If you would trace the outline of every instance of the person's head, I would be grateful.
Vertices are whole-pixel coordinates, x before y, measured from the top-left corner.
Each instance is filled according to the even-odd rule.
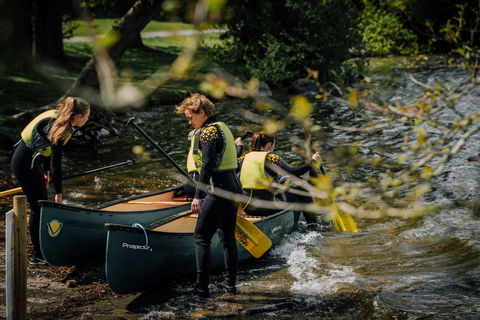
[[[275,145],[275,140],[274,136],[268,134],[262,131],[254,134],[251,140],[250,152],[251,151],[268,151],[273,152]]]
[[[189,122],[194,128],[196,130],[200,129],[205,121],[211,116],[213,115],[214,104],[207,98],[201,94],[195,93],[196,94],[191,94],[191,96],[187,98],[178,106],[176,106],[176,113],[180,114],[184,113]]]
[[[55,144],[62,139],[68,138],[72,132],[72,127],[82,127],[87,122],[90,115],[90,104],[82,98],[76,97],[66,97],[63,102],[58,105],[57,110],[57,118],[48,135],[48,139]]]

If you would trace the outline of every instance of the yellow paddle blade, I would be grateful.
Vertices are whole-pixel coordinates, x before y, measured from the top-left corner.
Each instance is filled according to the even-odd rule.
[[[332,208],[332,216],[336,230],[342,231],[353,232],[358,232],[358,230],[355,223],[353,219],[350,215],[346,213],[344,214],[340,214],[336,205],[335,201],[333,201]]]
[[[334,223],[335,229],[341,231],[346,231],[345,225],[344,224],[339,214],[338,209],[335,203],[335,201],[333,201],[332,208],[332,216]]]
[[[239,215],[237,215],[237,218],[235,234],[236,238],[254,257],[258,258],[262,256],[272,245],[271,240],[259,229],[251,222]]]
[[[345,225],[346,231],[351,232],[358,232],[358,230],[354,221],[351,215],[350,215],[346,213],[342,215],[342,213],[340,216]]]

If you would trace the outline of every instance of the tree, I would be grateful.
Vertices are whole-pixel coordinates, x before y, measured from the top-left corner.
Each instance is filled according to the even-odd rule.
[[[66,95],[79,95],[84,96],[86,95],[93,97],[97,96],[91,91],[98,91],[100,86],[99,77],[99,67],[102,66],[109,70],[109,74],[103,74],[107,77],[110,77],[121,60],[122,56],[129,47],[132,41],[137,37],[143,29],[154,17],[158,15],[162,7],[161,1],[138,0],[132,7],[118,22],[106,36],[102,42],[103,47],[98,48],[91,60],[87,63],[80,75],[71,88],[67,91]],[[93,100],[100,102],[97,98]]]
[[[317,70],[321,81],[331,80],[343,82],[346,71],[342,69],[342,63],[351,57],[350,49],[359,47],[361,39],[356,27],[360,10],[356,9],[354,2],[341,0],[318,0],[314,1],[306,0],[293,1],[289,0],[277,1],[273,0],[257,1],[231,0],[228,4],[232,17],[226,22],[228,30],[222,37],[227,43],[223,50],[226,57],[244,61],[253,76],[263,81],[276,85],[282,85],[307,75],[307,69]]]
[[[34,0],[32,13],[33,19],[33,51],[32,53],[34,58],[44,61],[48,61],[61,64],[65,64],[65,58],[63,46],[62,19],[62,0],[54,0],[46,1]]]
[[[22,63],[26,63],[29,64],[32,56],[32,30],[31,19],[27,18],[31,16],[32,0],[20,0],[18,1],[4,1],[0,2],[0,12],[3,16],[0,20],[0,53],[1,61],[8,61],[10,62],[18,60]],[[7,72],[14,65],[11,63],[5,63],[3,66]]]

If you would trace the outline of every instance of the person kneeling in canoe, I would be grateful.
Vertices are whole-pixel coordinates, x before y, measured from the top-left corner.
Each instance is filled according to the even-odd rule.
[[[47,264],[41,252],[39,236],[40,225],[40,209],[39,200],[48,200],[47,190],[50,180],[50,167],[55,191],[55,202],[62,203],[62,160],[63,146],[70,139],[74,127],[82,127],[88,120],[90,113],[90,106],[88,102],[80,98],[72,97],[67,97],[56,109],[43,112],[30,122],[21,133],[22,138],[17,145],[11,161],[12,171],[27,197],[30,208],[29,228],[33,249],[30,264],[37,265]]]
[[[194,294],[205,298],[209,297],[209,279],[211,260],[211,239],[217,230],[223,246],[226,274],[222,287],[226,293],[236,293],[236,283],[238,267],[238,256],[235,232],[237,213],[237,206],[232,200],[218,196],[215,192],[216,188],[236,194],[242,194],[242,188],[235,174],[237,167],[236,147],[232,133],[224,123],[218,121],[213,115],[214,104],[205,96],[195,93],[183,101],[176,109],[177,114],[184,114],[196,131],[191,143],[192,155],[196,166],[199,172],[198,185],[191,206],[192,212],[199,214],[194,233],[194,237],[196,253],[197,279],[193,292]]]
[[[251,145],[250,150],[244,153],[238,160],[238,167],[237,172],[240,172],[240,181],[243,187],[243,193],[249,197],[249,201],[243,206],[247,214],[257,216],[267,216],[279,211],[278,209],[253,206],[250,202],[251,199],[257,199],[261,200],[312,203],[313,199],[311,196],[301,195],[291,192],[275,194],[275,191],[270,186],[271,181],[278,182],[279,173],[274,168],[276,166],[289,173],[298,177],[310,171],[313,168],[307,163],[295,167],[290,165],[278,155],[273,153],[275,145],[275,137],[264,132],[254,134],[251,140]],[[315,214],[304,212],[304,216],[308,224],[317,222]],[[312,157],[312,161],[321,161],[319,152],[316,152]],[[237,146],[243,144],[240,138],[235,139]]]

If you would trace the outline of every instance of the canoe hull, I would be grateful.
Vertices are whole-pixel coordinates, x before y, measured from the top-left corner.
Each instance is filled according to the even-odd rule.
[[[159,199],[170,200],[184,188],[177,187],[156,192],[151,194],[136,196],[121,200],[114,201],[103,205],[98,208],[86,208],[40,200],[41,207],[40,228],[40,244],[43,255],[48,264],[55,266],[70,266],[78,264],[83,264],[97,260],[102,261],[105,255],[107,233],[105,227],[105,223],[116,223],[130,225],[136,223],[146,225],[190,208],[190,201],[179,201],[175,204],[171,201],[162,201],[168,204],[162,206],[151,203],[160,203]],[[150,210],[141,210],[145,208],[153,208]],[[131,208],[130,204],[134,204],[133,211]]]
[[[196,274],[195,251],[193,233],[176,233],[150,230],[119,225],[106,225],[107,230],[106,276],[112,291],[119,294],[126,294],[146,290],[159,283],[165,283]],[[272,248],[280,243],[285,235],[293,231],[298,223],[300,212],[296,211],[286,210],[253,223],[272,241]],[[211,269],[224,267],[223,248],[216,234],[211,243],[212,260]],[[237,240],[239,262],[245,261],[254,258]]]

